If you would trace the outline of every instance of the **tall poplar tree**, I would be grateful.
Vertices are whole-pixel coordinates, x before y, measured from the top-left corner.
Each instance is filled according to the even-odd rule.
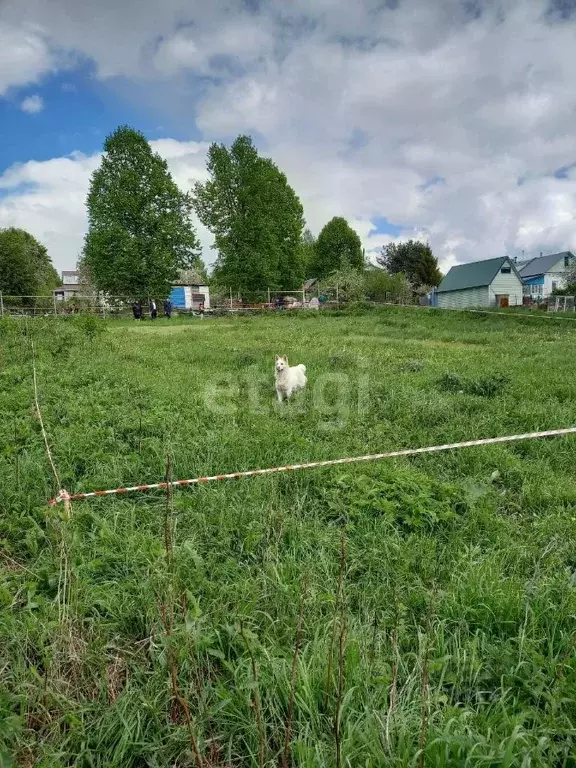
[[[270,159],[260,157],[249,136],[239,136],[229,148],[222,144],[212,144],[208,153],[207,168],[210,180],[194,185],[194,206],[200,221],[214,234],[214,245],[218,253],[214,276],[219,283],[244,292],[263,291],[267,288],[288,290],[298,286],[303,278],[303,272],[299,249],[304,222],[302,206],[298,197],[287,181],[286,177]]]
[[[142,300],[150,296],[161,299],[166,297],[182,269],[193,267],[202,268],[199,242],[192,223],[192,204],[190,196],[179,189],[173,180],[164,159],[153,151],[143,134],[127,126],[121,126],[106,139],[101,165],[92,176],[87,202],[89,223],[81,265],[90,274],[95,288],[109,295]]]

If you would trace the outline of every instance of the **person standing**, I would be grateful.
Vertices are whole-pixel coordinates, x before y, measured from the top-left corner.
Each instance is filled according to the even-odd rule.
[[[150,311],[151,319],[156,319],[157,317],[157,307],[156,303],[154,299],[153,298],[150,302]]]
[[[164,301],[164,315],[169,319],[170,319],[172,312],[172,304],[169,298]]]
[[[141,305],[140,302],[136,301],[132,303],[132,308],[134,320],[138,320],[141,319],[142,313]]]

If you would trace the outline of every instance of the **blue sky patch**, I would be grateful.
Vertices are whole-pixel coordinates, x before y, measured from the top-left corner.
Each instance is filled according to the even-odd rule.
[[[446,180],[445,178],[439,175],[435,175],[428,179],[425,183],[421,185],[421,190],[425,191],[436,186],[445,184]]]
[[[396,238],[403,230],[405,228],[401,226],[388,221],[388,219],[384,217],[373,217],[370,222],[374,225],[376,234],[386,234]],[[372,234],[374,234],[373,230]]]
[[[557,179],[568,179],[571,171],[576,170],[576,162],[563,166],[557,169],[552,175]]]
[[[136,98],[126,98],[124,83],[102,83],[93,76],[92,67],[86,65],[72,72],[68,71],[45,79],[39,86],[11,91],[8,98],[0,99],[0,123],[3,135],[11,139],[0,141],[0,174],[14,163],[32,160],[41,161],[70,154],[76,150],[89,155],[101,151],[105,137],[121,124],[128,124],[142,131],[150,141],[167,136],[179,140],[191,140],[199,135],[192,120],[183,127],[181,122],[164,113],[160,122],[157,114],[137,106]],[[21,107],[23,100],[37,94],[43,99],[43,109],[35,113],[24,112]]]

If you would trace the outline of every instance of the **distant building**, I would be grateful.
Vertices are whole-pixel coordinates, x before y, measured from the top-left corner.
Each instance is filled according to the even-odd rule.
[[[319,280],[316,278],[312,278],[307,280],[303,283],[302,288],[303,292],[305,293],[317,292],[319,283]]]
[[[201,276],[193,270],[185,270],[180,274],[180,278],[173,286],[169,297],[172,304],[175,309],[197,310],[201,308],[210,309],[210,298],[209,287],[202,282]]]
[[[452,267],[440,284],[436,292],[437,306],[443,308],[457,309],[491,307],[503,307],[521,305],[523,301],[523,287],[521,278],[512,259],[506,256]]]
[[[565,288],[566,282],[566,275],[576,269],[576,257],[570,250],[538,257],[527,261],[516,262],[516,265],[524,285],[523,289],[524,295],[535,300],[547,298],[557,289]]]
[[[63,270],[61,274],[62,285],[53,290],[56,301],[67,301],[81,295],[81,286],[79,280],[79,275],[78,271]]]
[[[210,309],[210,302],[209,287],[202,283],[199,275],[192,269],[181,273],[179,279],[172,287],[170,294],[170,299],[175,309],[199,309],[202,304],[205,309]],[[62,285],[53,290],[56,301],[65,301],[86,295],[89,290],[87,286],[81,284],[78,271],[65,270],[61,272]],[[99,304],[108,304],[104,296],[100,295]]]

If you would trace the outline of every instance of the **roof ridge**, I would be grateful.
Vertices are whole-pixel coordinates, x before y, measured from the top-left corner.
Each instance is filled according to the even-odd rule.
[[[503,264],[507,261],[510,263],[515,274],[520,279],[519,273],[510,256],[504,255],[458,265],[454,265],[445,276],[438,287],[438,292],[442,292],[449,291],[483,287],[490,285],[496,276]]]

